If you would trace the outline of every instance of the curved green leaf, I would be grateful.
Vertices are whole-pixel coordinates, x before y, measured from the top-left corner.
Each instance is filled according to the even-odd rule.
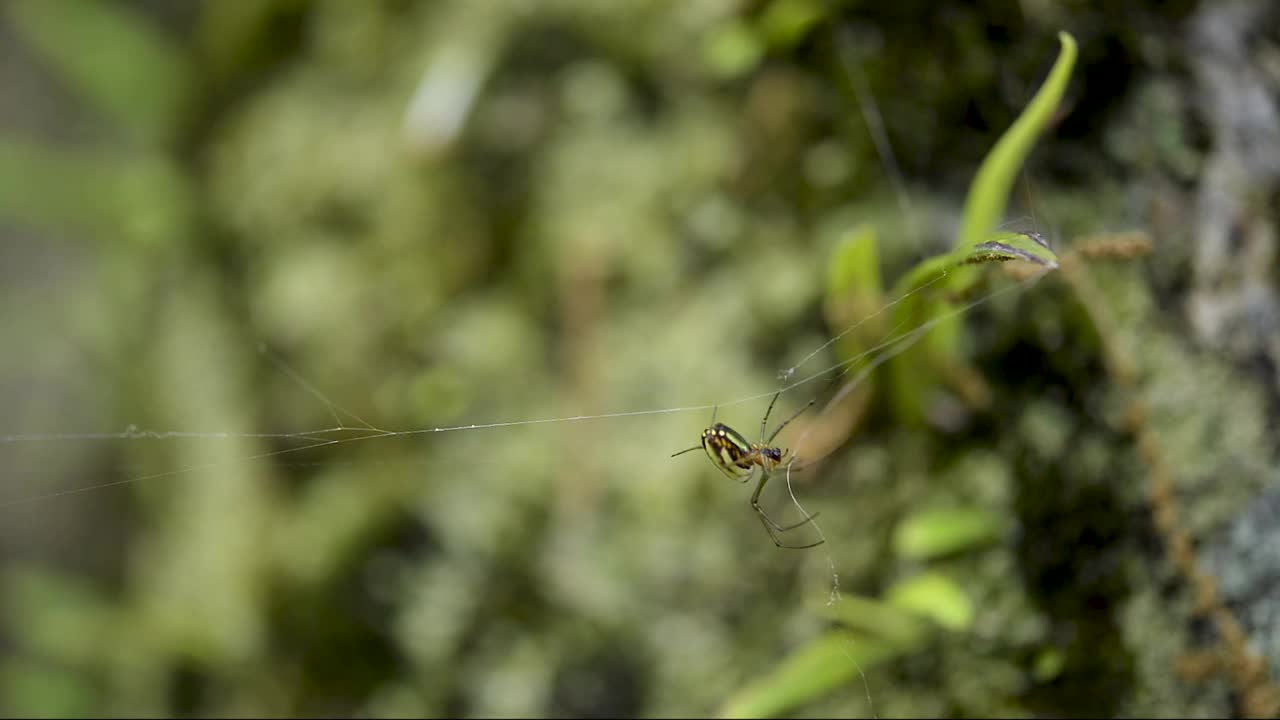
[[[905,518],[895,529],[892,539],[893,550],[899,557],[916,560],[930,559],[975,548],[998,539],[1004,530],[1005,524],[1001,516],[991,511],[979,508],[946,508],[921,511]]]
[[[757,31],[749,24],[741,20],[734,19],[713,30],[705,42],[703,53],[707,65],[718,76],[728,78],[738,77],[754,69],[764,56],[766,49],[764,42]]]
[[[1058,258],[1041,234],[1033,232],[1005,232],[991,235],[976,245],[961,251],[962,262],[966,264],[1020,260],[1053,269],[1058,267]]]
[[[971,265],[1013,259],[1028,260],[1054,269],[1058,259],[1038,235],[992,232],[1005,211],[1012,184],[1036,138],[1048,123],[1064,94],[1077,53],[1075,40],[1064,31],[1058,35],[1062,48],[1052,71],[1029,105],[984,159],[970,187],[958,239],[953,251],[924,260],[900,279],[892,295],[899,298],[915,293],[897,305],[894,315],[895,326],[916,327],[931,320],[947,317],[952,303],[929,290],[945,289],[952,293],[964,291],[976,281],[978,268]],[[961,337],[957,319],[941,320],[924,347],[902,353],[890,363],[890,386],[895,412],[905,424],[919,424],[924,420],[927,391],[938,382],[932,369],[948,364],[958,354]]]
[[[775,717],[788,710],[819,697],[847,682],[869,667],[902,654],[905,649],[893,643],[845,631],[834,631],[820,637],[788,657],[773,672],[730,697],[721,713],[722,717],[733,718]]]
[[[935,572],[929,572],[911,577],[896,584],[887,591],[886,598],[890,604],[930,619],[942,627],[956,631],[964,631],[970,628],[976,612],[972,602],[962,588],[945,575]]]
[[[1065,91],[1077,54],[1076,42],[1067,32],[1059,32],[1061,51],[1047,79],[1023,112],[985,158],[974,178],[967,196],[959,238],[958,248],[972,248],[981,243],[1003,217],[1011,189],[1017,175],[1036,140],[1055,112]]]
[[[37,229],[81,231],[105,242],[136,242],[158,246],[171,242],[188,228],[193,216],[193,190],[177,166],[159,153],[133,153],[110,150],[70,150],[0,134],[0,217]]]
[[[832,253],[828,268],[825,309],[829,325],[845,333],[836,344],[841,360],[850,360],[884,338],[876,312],[883,306],[883,295],[879,261],[878,239],[873,226],[863,225],[852,230],[842,237]]]
[[[906,652],[917,650],[928,637],[933,628],[929,623],[914,613],[873,598],[844,593],[838,602],[823,606],[818,613],[852,630],[885,640]]]
[[[161,143],[173,139],[190,91],[191,69],[186,53],[128,4],[79,0],[14,0],[6,4],[9,18],[22,36],[63,76],[74,90],[111,121],[146,143]]]
[[[760,30],[772,48],[788,48],[799,42],[809,30],[824,19],[826,11],[822,3],[812,0],[774,0],[763,12],[759,21]]]

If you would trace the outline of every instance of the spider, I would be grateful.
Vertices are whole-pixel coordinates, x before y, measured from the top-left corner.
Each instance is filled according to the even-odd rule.
[[[772,446],[772,442],[789,423],[814,404],[813,400],[780,424],[766,438],[767,420],[782,390],[778,390],[772,399],[761,422],[760,441],[752,444],[738,432],[724,424],[715,422],[716,410],[713,409],[712,425],[702,432],[701,444],[673,454],[672,457],[703,448],[711,460],[727,477],[746,483],[758,465],[761,473],[749,502],[777,547],[788,549],[808,549],[822,544],[824,540],[802,545],[792,545],[781,542],[777,534],[798,528],[815,520],[819,513],[808,515],[799,522],[784,526],[771,519],[759,504],[759,497],[773,470],[782,464],[789,451]]]

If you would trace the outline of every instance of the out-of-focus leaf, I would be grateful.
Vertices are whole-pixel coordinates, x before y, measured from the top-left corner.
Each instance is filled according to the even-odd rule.
[[[6,4],[8,15],[20,33],[85,100],[140,141],[161,144],[173,138],[189,96],[191,69],[186,54],[126,3],[79,0],[12,0]]]
[[[848,360],[865,351],[872,344],[883,340],[882,323],[876,314],[882,306],[882,285],[879,264],[878,239],[873,227],[865,224],[849,232],[839,241],[829,260],[825,308],[828,324],[834,331],[842,334],[836,345],[841,360]]]
[[[896,527],[892,540],[894,551],[898,556],[908,559],[929,559],[967,550],[986,544],[998,538],[1004,529],[1002,516],[981,508],[948,508],[921,511],[906,518]]]
[[[82,232],[92,238],[147,243],[169,242],[190,223],[193,199],[185,178],[170,161],[158,155],[55,148],[0,134],[0,216],[35,228]]]
[[[879,265],[878,239],[873,226],[863,224],[843,236],[834,250],[828,268],[827,292],[829,297],[843,296],[849,294],[866,294],[878,298],[883,291]]]
[[[89,197],[82,197],[80,191],[82,180],[91,169],[84,163],[78,162],[76,156],[15,138],[0,135],[0,216],[25,224],[40,227],[88,226],[94,222],[94,213],[87,211]]]
[[[820,696],[849,681],[867,668],[902,654],[906,650],[890,642],[845,631],[832,631],[790,655],[771,673],[734,694],[722,709],[721,716],[732,718],[774,717]]]
[[[980,242],[969,246],[960,246],[951,252],[935,256],[918,264],[901,279],[895,289],[895,296],[900,297],[922,290],[926,292],[948,286],[952,277],[963,270],[963,266],[1011,260],[1020,260],[1040,265],[1050,269],[1058,267],[1058,258],[1042,236],[1033,232],[998,232],[985,235]],[[901,305],[911,305],[913,300],[909,297]]]
[[[704,56],[709,67],[718,76],[730,78],[744,74],[754,69],[764,55],[765,49],[763,41],[749,24],[736,18],[712,30],[704,45]]]
[[[822,4],[814,0],[774,0],[764,11],[759,22],[759,26],[770,47],[787,48],[799,41],[813,26],[822,20],[825,14]]]
[[[86,681],[74,672],[46,664],[20,660],[9,660],[0,665],[0,697],[4,697],[4,709],[17,717],[81,717],[95,714],[94,693]]]
[[[1058,58],[1046,81],[1023,112],[987,155],[970,185],[958,241],[953,251],[924,260],[900,279],[892,294],[897,299],[913,294],[898,304],[894,314],[895,325],[918,327],[924,322],[937,321],[924,348],[908,350],[891,362],[891,393],[895,414],[906,424],[921,424],[926,414],[924,406],[930,388],[937,383],[939,367],[956,363],[962,338],[957,321],[951,314],[952,302],[930,290],[962,291],[973,285],[979,269],[974,264],[1011,259],[1028,260],[1053,268],[1057,265],[1056,255],[1030,233],[1017,240],[1017,233],[991,233],[1004,213],[1012,184],[1036,138],[1048,123],[1064,94],[1076,56],[1076,41],[1064,31],[1058,35],[1062,47]]]
[[[965,631],[971,627],[975,611],[972,603],[961,587],[941,573],[929,572],[908,578],[892,586],[886,594],[887,601],[894,606],[917,613],[932,620],[942,627],[957,631]]]
[[[917,615],[879,600],[845,593],[841,596],[840,601],[824,606],[819,613],[849,628],[887,641],[905,651],[915,650],[928,636],[931,626]]]
[[[1058,268],[1058,257],[1040,234],[1033,232],[1003,232],[991,235],[973,247],[961,250],[959,259],[966,264],[978,264],[986,262],[1002,262],[1010,260],[1019,260],[1051,269]]]
[[[1055,112],[1066,89],[1077,54],[1076,44],[1072,36],[1065,32],[1059,32],[1061,51],[1047,79],[1025,109],[987,155],[975,176],[967,196],[959,239],[959,248],[972,248],[982,243],[1004,215],[1012,185],[1034,143]]]
[[[1032,669],[1032,675],[1038,682],[1049,682],[1060,675],[1066,664],[1065,654],[1059,649],[1055,647],[1045,647],[1036,655]]]
[[[813,444],[820,456],[830,452],[852,432],[869,407],[875,384],[874,376],[864,371],[866,364],[874,361],[874,355],[869,351],[884,342],[882,284],[879,263],[878,237],[871,224],[853,228],[842,236],[831,253],[827,268],[827,285],[824,297],[824,311],[828,325],[836,335],[833,343],[840,361],[849,363],[847,369],[856,385],[838,393],[824,412],[820,441]]]
[[[24,649],[46,658],[68,663],[87,662],[96,656],[102,643],[109,642],[110,618],[102,601],[83,585],[71,578],[39,570],[12,570],[5,576],[5,626],[14,632],[14,637]]]
[[[908,349],[890,360],[887,369],[890,401],[896,418],[905,425],[923,424],[928,397],[940,379],[939,369],[955,359],[952,349],[958,345],[961,334],[961,319],[948,302],[928,294],[944,282],[955,260],[949,255],[935,257],[916,266],[909,274],[905,283],[899,283],[900,291],[895,291],[898,303],[894,308],[893,325],[905,343],[913,341],[911,333],[925,333],[922,344]]]

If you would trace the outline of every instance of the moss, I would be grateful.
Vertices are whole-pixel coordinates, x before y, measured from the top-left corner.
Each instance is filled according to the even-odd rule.
[[[822,463],[793,477],[796,496],[820,517],[827,544],[810,554],[775,551],[748,506],[749,489],[730,483],[700,458],[667,456],[694,443],[711,415],[749,431],[758,422],[778,375],[853,322],[823,322],[824,276],[833,241],[864,222],[876,228],[882,288],[952,243],[964,182],[1043,77],[1058,27],[1080,38],[1079,74],[1007,213],[1018,228],[1043,232],[1061,257],[1074,236],[1148,223],[1150,204],[1187,205],[1184,183],[1200,172],[1194,108],[1176,69],[1185,4],[905,3],[879,9],[778,0],[731,11],[722,2],[615,3],[563,0],[516,14],[492,4],[268,0],[238,11],[213,2],[196,17],[203,114],[158,147],[112,146],[106,171],[99,150],[32,148],[33,138],[0,137],[11,158],[0,215],[50,243],[38,252],[25,239],[4,245],[4,306],[6,406],[15,425],[208,431],[232,436],[87,442],[0,442],[6,498],[128,479],[122,487],[1,510],[4,545],[105,568],[78,620],[115,639],[87,644],[16,635],[0,711],[18,713],[56,694],[75,711],[91,687],[109,714],[708,714],[830,627],[821,611],[834,589],[872,599],[926,572],[950,579],[974,610],[966,629],[932,634],[926,648],[875,665],[801,711],[823,716],[1215,715],[1232,710],[1224,676],[1193,682],[1174,673],[1183,659],[1210,643],[1150,521],[1148,475],[1121,420],[1136,395],[1168,456],[1188,528],[1247,628],[1266,641],[1271,624],[1244,596],[1263,529],[1247,510],[1273,478],[1266,381],[1189,342],[1178,315],[1191,234],[1179,216],[1154,232],[1156,258],[1086,270],[1115,323],[1105,328],[1059,272],[966,314],[964,342],[990,396],[985,409],[950,400],[946,427],[904,428],[875,396]],[[924,509],[961,506],[1008,521],[1007,532],[934,558],[895,555],[893,531]],[[848,62],[859,62],[905,178],[889,178],[850,86]],[[360,436],[361,421],[396,431],[652,410],[671,412],[388,436],[306,447],[313,439]],[[409,109],[449,80],[467,82],[453,126]],[[65,607],[30,601],[4,627],[60,628]],[[825,377],[782,396],[788,410],[833,392]],[[1117,353],[1131,359],[1139,383],[1125,390],[1108,374]],[[784,484],[769,483],[769,512],[794,513]],[[796,378],[839,361],[830,347],[811,357]],[[340,433],[263,437],[258,435],[339,427]]]

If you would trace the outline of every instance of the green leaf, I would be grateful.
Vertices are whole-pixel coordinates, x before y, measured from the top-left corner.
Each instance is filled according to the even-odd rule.
[[[832,631],[790,655],[771,673],[734,694],[722,709],[721,716],[732,718],[773,717],[821,696],[846,683],[870,667],[903,654],[904,649],[892,643],[845,631]]]
[[[772,673],[746,687],[730,698],[722,712],[723,717],[773,717],[827,694],[873,666],[923,649],[935,626],[914,611],[863,596],[843,594],[839,602],[818,608],[817,613],[849,628],[826,634],[787,657]]]
[[[5,7],[18,33],[65,78],[73,89],[103,115],[144,143],[162,143],[174,139],[189,93],[192,73],[187,56],[182,49],[126,3],[83,0],[10,0]]]
[[[0,664],[0,697],[4,698],[4,710],[16,717],[79,717],[90,716],[102,711],[97,705],[94,691],[87,679],[76,673],[53,665],[26,660],[9,659]]]
[[[1033,662],[1032,675],[1037,682],[1046,683],[1051,681],[1060,676],[1066,664],[1066,655],[1056,647],[1045,647],[1038,652]]]
[[[714,73],[722,77],[729,78],[737,77],[753,70],[764,56],[765,48],[763,41],[752,27],[739,19],[735,19],[713,30],[708,38],[704,47],[705,60]]]
[[[984,246],[1008,244],[1015,251],[1029,251],[1032,261],[1039,259],[1057,265],[1056,257],[1036,234],[992,233],[1003,216],[1013,182],[1035,140],[1055,110],[1064,92],[1076,55],[1076,46],[1071,36],[1064,32],[1059,34],[1062,50],[1047,80],[1024,111],[988,154],[976,174],[966,199],[964,215],[957,243],[953,251],[921,262],[898,283],[894,295],[900,296],[924,286],[937,278],[940,273],[958,274],[957,266],[983,258],[998,260],[1001,256],[983,251]],[[947,284],[954,289],[958,286],[954,279],[948,279]]]
[[[824,9],[821,4],[815,0],[774,0],[764,11],[760,19],[759,26],[770,47],[787,48],[799,41],[810,29],[824,18]]]
[[[834,297],[855,293],[869,295],[878,299],[883,292],[879,264],[878,239],[873,226],[862,225],[845,234],[834,248],[828,270],[827,296]]]
[[[933,627],[916,615],[877,599],[844,593],[838,602],[823,606],[818,613],[852,630],[885,640],[906,653],[919,648],[928,637]]]
[[[1019,117],[1001,137],[980,166],[968,191],[956,250],[962,252],[974,251],[987,241],[996,226],[1002,221],[1013,184],[1035,142],[1055,113],[1067,86],[1077,53],[1076,43],[1068,33],[1059,32],[1061,51],[1045,82]],[[951,289],[964,290],[976,279],[976,268],[956,272],[949,282]]]
[[[895,308],[894,325],[914,328],[932,320],[939,320],[925,346],[907,351],[890,362],[890,389],[894,409],[902,423],[918,425],[924,421],[930,388],[938,383],[939,369],[957,361],[962,336],[958,318],[950,316],[954,304],[934,291],[945,289],[953,294],[968,289],[978,278],[976,264],[1013,259],[1028,260],[1055,269],[1058,259],[1037,235],[993,232],[1005,212],[1011,187],[1032,145],[1055,111],[1066,88],[1076,56],[1076,43],[1068,33],[1059,33],[1061,52],[1047,80],[1021,115],[1002,136],[981,164],[967,195],[963,220],[954,250],[922,261],[897,282],[892,296],[903,299]]]
[[[978,508],[947,508],[921,511],[905,518],[895,529],[892,540],[894,551],[899,557],[915,560],[926,560],[972,549],[987,544],[999,538],[1005,527],[1004,518],[993,512]]]
[[[886,598],[890,604],[930,619],[942,627],[956,631],[965,631],[971,627],[975,613],[974,606],[961,587],[943,574],[930,572],[914,576],[898,583],[890,588],[886,594]]]
[[[184,175],[163,155],[58,148],[0,134],[0,216],[39,229],[82,232],[106,242],[122,240],[149,244],[171,243],[190,226],[194,210],[192,192]]]
[[[895,288],[895,296],[901,297],[914,292],[948,286],[949,279],[966,265],[1013,260],[1021,260],[1044,266],[1049,269],[1058,268],[1059,259],[1042,236],[1037,233],[1009,232],[996,232],[984,236],[981,241],[970,246],[960,246],[951,252],[931,257],[919,263],[901,279]],[[917,312],[926,298],[913,299],[908,297],[900,306],[910,306],[909,310]]]
[[[1002,220],[1014,181],[1034,143],[1055,112],[1065,91],[1077,54],[1076,42],[1067,32],[1059,32],[1061,51],[1047,79],[1023,112],[986,157],[975,176],[967,195],[959,239],[959,248],[972,248],[985,241],[986,237]]]
[[[1004,232],[987,236],[982,242],[970,248],[959,251],[959,259],[966,264],[977,264],[987,262],[1001,262],[1011,260],[1018,260],[1042,266],[1048,269],[1056,269],[1060,263],[1057,256],[1042,236],[1033,232]]]
[[[837,244],[827,265],[828,271],[825,305],[828,325],[846,334],[836,343],[841,360],[850,360],[883,339],[882,324],[876,315],[882,306],[883,293],[879,263],[878,239],[873,226],[863,225],[845,234]]]
[[[77,578],[57,574],[41,569],[21,567],[9,569],[5,576],[4,610],[7,621],[6,626],[12,628],[10,639],[24,651],[60,662],[71,664],[91,662],[104,643],[109,642],[114,619],[103,600]]]
[[[914,347],[891,359],[887,368],[891,403],[896,417],[905,425],[919,425],[923,423],[928,397],[938,382],[938,370],[953,359],[954,349],[959,343],[961,317],[952,313],[952,304],[930,295],[931,291],[943,285],[958,262],[952,253],[930,258],[918,264],[899,282],[894,296],[900,299],[893,313],[894,326],[902,334],[918,329],[927,334],[923,346]]]

